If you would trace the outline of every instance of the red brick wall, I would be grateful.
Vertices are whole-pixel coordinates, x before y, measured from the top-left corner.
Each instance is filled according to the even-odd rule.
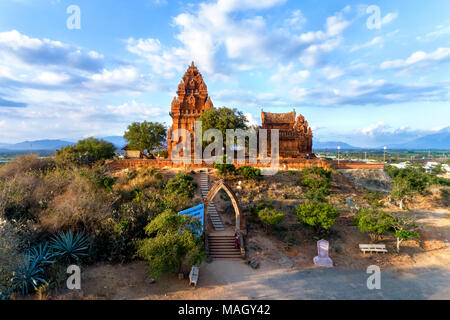
[[[166,159],[126,159],[122,160],[109,160],[106,162],[106,166],[111,169],[137,168],[141,166],[146,167],[153,167],[162,168],[166,167],[173,168],[184,168],[184,164],[176,164],[171,162],[173,161]],[[323,159],[284,159],[279,161],[279,168],[280,170],[302,169],[302,168],[318,166],[328,168],[329,168],[331,164]],[[204,164],[191,164],[186,167],[188,169],[207,167],[213,168],[213,165],[202,163]],[[258,167],[270,167],[271,164],[260,164],[262,163],[254,164],[239,164],[235,163],[236,168],[246,165]]]

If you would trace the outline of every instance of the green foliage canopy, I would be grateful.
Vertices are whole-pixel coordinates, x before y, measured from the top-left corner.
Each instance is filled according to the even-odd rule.
[[[112,158],[114,154],[116,148],[113,144],[103,140],[91,137],[86,139],[78,141],[78,143],[74,146],[68,146],[64,147],[60,150],[56,150],[55,158],[56,162],[65,165],[69,164],[84,165],[91,165],[97,161]]]
[[[223,141],[226,146],[226,129],[240,129],[244,130],[248,129],[246,116],[240,111],[233,109],[223,107],[216,109],[217,108],[210,109],[204,112],[201,116],[199,120],[202,121],[202,135],[206,131],[210,129],[215,129],[219,130],[222,134],[224,141]]]
[[[187,261],[189,267],[195,264],[201,263],[206,257],[203,244],[192,228],[185,228],[186,225],[200,227],[199,223],[197,220],[187,216],[177,214],[171,210],[166,210],[146,226],[145,230],[149,238],[139,242],[138,251],[138,255],[146,260],[149,266],[149,274],[157,279],[167,272],[178,272],[181,268],[182,264]]]
[[[166,194],[173,194],[181,196],[185,196],[191,198],[194,196],[195,189],[197,188],[197,184],[194,180],[192,176],[184,173],[178,173],[176,177],[169,180],[165,188]]]
[[[284,214],[273,209],[268,208],[264,208],[264,209],[258,211],[258,217],[265,227],[271,227],[279,224],[283,222],[284,218]]]
[[[339,215],[339,213],[336,208],[329,204],[325,202],[307,202],[302,204],[296,208],[296,213],[298,217],[299,222],[316,228],[318,232],[321,228],[325,230],[331,228],[334,224]]]
[[[358,228],[362,232],[367,232],[373,241],[379,240],[382,234],[383,234],[390,230],[392,225],[391,218],[387,213],[380,211],[372,209],[368,209],[362,208],[357,214],[354,218],[354,222]]]
[[[152,152],[157,148],[161,148],[163,144],[166,140],[166,132],[167,130],[164,125],[157,122],[150,122],[144,121],[140,123],[136,122],[129,125],[126,132],[124,134],[124,139],[129,142],[129,148],[139,150],[143,152],[147,151],[148,154]]]

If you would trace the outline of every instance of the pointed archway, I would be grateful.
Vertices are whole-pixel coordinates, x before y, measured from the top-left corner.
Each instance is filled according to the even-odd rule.
[[[229,196],[233,206],[235,213],[236,232],[241,233],[241,219],[243,219],[242,210],[237,197],[234,192],[228,184],[224,180],[220,180],[216,182],[210,190],[204,201],[204,210],[205,218],[207,214],[208,203],[212,201],[217,194],[221,189],[225,191]],[[203,224],[206,226],[208,223]],[[209,216],[208,219],[209,222]]]

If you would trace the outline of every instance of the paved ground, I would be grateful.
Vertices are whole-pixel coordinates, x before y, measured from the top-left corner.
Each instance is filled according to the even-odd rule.
[[[263,266],[258,270],[253,270],[240,261],[216,261],[203,267],[202,272],[203,278],[207,279],[214,274],[220,274],[215,278],[225,287],[216,294],[204,291],[213,299],[306,299],[450,299],[450,270],[437,268],[414,269],[414,273],[406,271],[381,270],[381,290],[368,290],[366,283],[369,276],[365,271],[352,271],[333,269],[318,269],[296,270],[286,268]],[[198,298],[202,298],[203,283],[199,282]]]

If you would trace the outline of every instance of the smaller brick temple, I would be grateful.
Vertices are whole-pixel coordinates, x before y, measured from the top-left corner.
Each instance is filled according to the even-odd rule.
[[[301,114],[296,117],[296,113],[294,109],[292,112],[284,113],[272,113],[261,111],[262,129],[268,129],[268,151],[270,154],[270,129],[279,129],[279,155],[283,158],[316,158],[312,150],[312,141],[313,135],[308,123]]]
[[[177,141],[172,141],[172,131],[178,129],[185,129],[190,132],[192,141],[191,142],[192,149],[190,154],[193,154],[194,142],[194,125],[196,120],[197,122],[203,112],[214,107],[210,97],[208,95],[207,87],[200,72],[193,62],[188,68],[178,86],[177,94],[174,98],[171,104],[171,110],[170,115],[172,118],[172,126],[167,135],[168,139],[168,154],[170,158],[172,150],[181,140]],[[180,156],[182,156],[182,152],[180,152]]]

